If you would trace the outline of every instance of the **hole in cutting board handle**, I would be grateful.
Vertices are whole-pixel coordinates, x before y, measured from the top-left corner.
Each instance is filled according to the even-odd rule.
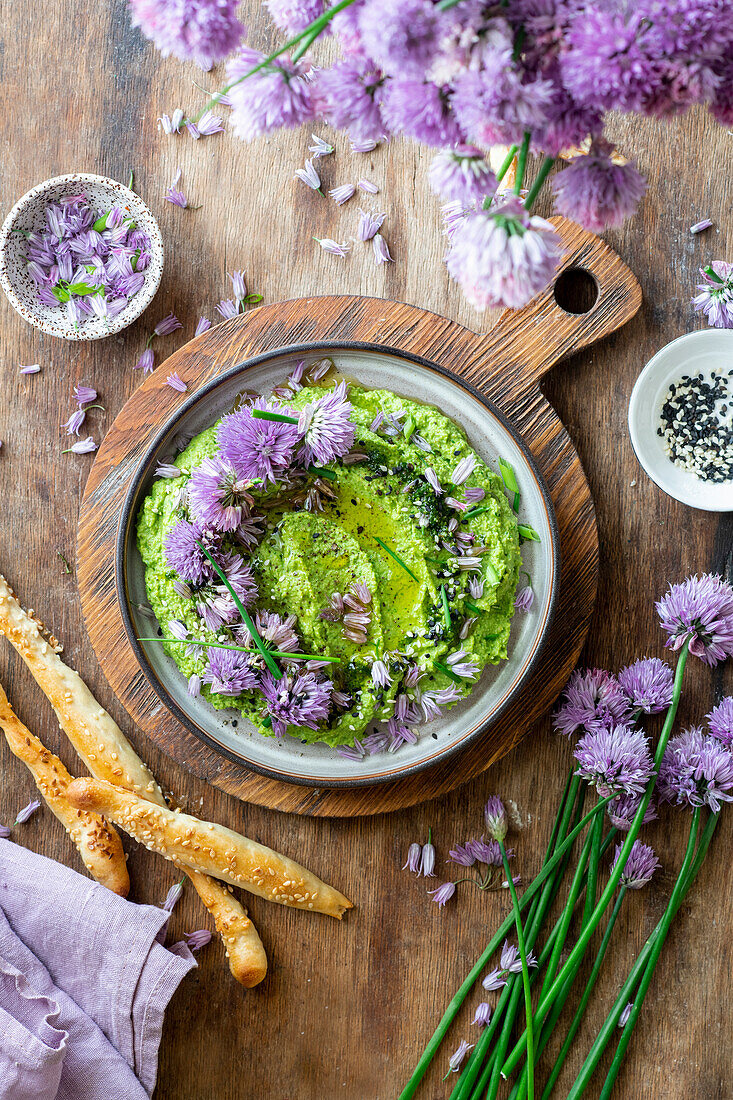
[[[591,273],[581,267],[569,267],[559,276],[554,286],[554,296],[557,304],[564,312],[574,315],[580,315],[588,313],[595,305],[599,296],[599,289],[598,284]]]

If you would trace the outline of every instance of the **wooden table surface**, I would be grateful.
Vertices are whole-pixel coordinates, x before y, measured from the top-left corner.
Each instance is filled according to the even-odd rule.
[[[439,208],[425,181],[430,150],[400,141],[354,157],[338,134],[337,155],[320,162],[326,187],[367,175],[382,189],[369,206],[388,211],[385,232],[396,263],[376,268],[365,246],[344,261],[321,253],[312,236],[351,237],[358,199],[341,209],[291,179],[306,153],[310,128],[244,145],[227,133],[198,141],[161,135],[155,118],[179,105],[194,111],[204,102],[193,81],[215,88],[217,76],[160,56],[130,26],[123,0],[90,3],[72,12],[67,0],[6,7],[3,24],[2,211],[42,179],[74,169],[125,179],[134,168],[136,187],[159,218],[167,250],[166,271],[156,300],[138,324],[106,341],[68,345],[27,327],[3,298],[0,304],[2,382],[0,476],[4,505],[0,536],[0,569],[64,642],[66,656],[128,733],[165,788],[175,790],[186,806],[294,856],[348,893],[357,906],[340,925],[325,917],[278,909],[256,899],[250,908],[271,959],[264,985],[248,993],[231,980],[217,939],[199,955],[199,966],[175,996],[164,1025],[156,1100],[395,1100],[452,992],[507,909],[507,896],[467,891],[442,912],[427,897],[425,883],[400,870],[408,845],[433,830],[441,862],[452,844],[481,831],[482,803],[494,791],[517,807],[517,867],[529,878],[538,868],[571,752],[543,721],[515,752],[481,778],[441,800],[399,814],[362,820],[311,820],[245,806],[194,779],[142,740],[114,698],[84,635],[73,567],[78,506],[92,458],[61,454],[74,382],[95,385],[106,410],[88,415],[97,440],[141,378],[132,368],[154,323],[173,309],[184,329],[155,343],[158,361],[191,336],[197,319],[230,291],[226,271],[245,268],[250,288],[270,301],[314,293],[364,293],[413,302],[483,331],[493,322],[467,306],[443,269]],[[683,508],[662,494],[638,468],[626,430],[626,408],[634,379],[649,356],[670,339],[701,326],[689,304],[700,262],[733,256],[730,178],[733,136],[698,112],[666,126],[619,119],[613,133],[650,179],[640,214],[608,239],[641,279],[645,302],[636,319],[611,340],[557,367],[545,388],[579,449],[595,497],[601,540],[601,591],[584,661],[616,668],[639,655],[663,653],[652,601],[674,580],[696,571],[731,569],[733,519]],[[731,904],[728,878],[733,812],[727,812],[697,884],[674,925],[615,1093],[620,1097],[711,1100],[731,1096]],[[665,868],[648,890],[630,898],[618,929],[613,967],[606,970],[577,1046],[584,1051],[636,952],[664,908],[686,833],[688,815],[667,810],[646,832]],[[48,707],[18,659],[4,644],[0,649],[0,681],[24,721],[75,770],[78,765]],[[720,694],[733,691],[733,671],[691,663],[681,722],[698,722]],[[162,860],[129,845],[133,898],[160,904],[177,874]],[[76,867],[81,866],[61,827],[45,808],[14,834],[18,842]],[[2,741],[0,821],[10,821],[36,790]],[[191,888],[171,918],[172,936],[207,923]],[[274,41],[255,0],[241,13],[255,45]],[[199,210],[179,210],[162,199],[179,165],[184,189]],[[447,1096],[442,1058],[418,1094],[431,1099]],[[717,227],[695,239],[687,227],[706,215]],[[19,363],[43,366],[35,377],[18,374]],[[476,1038],[465,1018],[454,1037]],[[562,1096],[573,1076],[568,1071],[556,1094]]]

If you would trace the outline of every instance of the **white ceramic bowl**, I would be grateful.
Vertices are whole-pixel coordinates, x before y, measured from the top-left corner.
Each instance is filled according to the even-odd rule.
[[[630,400],[628,418],[632,444],[640,464],[656,484],[668,495],[692,507],[713,512],[733,512],[733,482],[718,484],[701,480],[693,473],[674,464],[666,453],[663,438],[656,433],[660,423],[660,412],[670,384],[677,382],[682,375],[702,372],[705,376],[713,369],[733,370],[733,331],[710,328],[688,334],[674,340],[661,349],[646,365],[637,379]]]
[[[10,211],[0,230],[0,284],[13,307],[28,322],[49,335],[72,341],[83,341],[100,339],[122,330],[136,320],[151,303],[158,289],[163,271],[164,253],[162,237],[157,221],[141,197],[118,181],[94,174],[78,173],[55,177],[38,185],[25,194]],[[68,318],[64,308],[45,305],[38,297],[36,285],[27,272],[26,239],[15,230],[42,230],[45,226],[45,209],[51,203],[81,191],[101,207],[109,208],[114,204],[122,204],[149,238],[151,258],[142,288],[129,302],[125,309],[111,320],[89,318],[76,329]]]
[[[140,666],[159,698],[191,732],[232,760],[270,776],[291,782],[321,786],[356,786],[390,780],[435,764],[483,733],[502,712],[536,663],[549,629],[559,586],[559,540],[553,507],[546,486],[522,440],[505,418],[470,386],[433,363],[373,345],[326,345],[289,347],[230,368],[193,394],[158,433],[134,475],[121,515],[116,552],[116,584],[125,627]],[[185,678],[160,646],[135,640],[150,633],[151,620],[139,608],[147,604],[142,561],[135,542],[135,521],[140,506],[151,485],[158,462],[172,462],[182,445],[228,410],[243,390],[268,394],[286,378],[300,358],[310,363],[329,354],[342,374],[373,390],[381,388],[433,405],[463,427],[475,451],[494,470],[501,455],[513,464],[521,491],[520,521],[532,525],[542,540],[522,544],[524,567],[531,573],[535,597],[530,613],[514,615],[507,661],[486,669],[471,695],[435,722],[420,727],[416,745],[403,745],[397,752],[376,754],[357,762],[346,759],[325,744],[306,745],[291,736],[281,740],[263,736],[237,711],[216,711],[203,698],[191,699]]]

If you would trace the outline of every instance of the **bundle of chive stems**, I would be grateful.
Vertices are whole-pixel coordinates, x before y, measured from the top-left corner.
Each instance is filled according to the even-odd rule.
[[[598,977],[626,891],[622,875],[648,810],[675,721],[687,658],[692,652],[711,666],[733,654],[733,588],[720,578],[707,575],[672,586],[657,608],[670,645],[678,650],[671,697],[656,748],[653,769],[603,890],[598,882],[601,860],[611,844],[623,838],[604,813],[615,794],[600,798],[586,811],[587,795],[601,793],[570,769],[541,870],[518,899],[507,867],[507,877],[513,899],[513,911],[505,918],[451,1001],[398,1100],[412,1098],[459,1011],[506,937],[517,935],[523,964],[521,973],[505,972],[506,982],[488,1023],[455,1078],[450,1100],[495,1100],[503,1086],[508,1100],[548,1100],[554,1091]],[[718,820],[721,801],[733,799],[733,699],[725,699],[716,710],[726,713],[726,728],[712,738],[718,761],[716,775],[693,761],[680,784],[679,802],[692,810],[686,851],[664,914],[640,950],[565,1099],[577,1100],[584,1095],[608,1047],[615,1047],[599,1096],[603,1100],[610,1097],[671,923],[698,875]],[[537,1065],[565,1007],[576,1008],[552,1067]],[[663,768],[683,767],[685,739],[695,735],[710,742],[712,737],[694,729],[672,740]],[[598,930],[594,957],[584,988],[575,989],[575,982]],[[548,929],[550,908],[565,889],[565,900],[557,921]],[[572,920],[580,915],[580,930],[572,947],[567,943]],[[716,651],[723,619],[729,636]],[[714,581],[712,596],[722,597],[725,606],[704,598]],[[537,967],[528,969],[526,956],[534,951]]]

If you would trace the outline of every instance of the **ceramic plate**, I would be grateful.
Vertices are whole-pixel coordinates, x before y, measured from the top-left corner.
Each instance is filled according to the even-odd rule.
[[[122,513],[117,539],[116,583],[125,626],[139,664],[154,691],[185,727],[227,757],[275,779],[318,786],[357,786],[395,779],[442,761],[486,731],[521,687],[538,658],[555,608],[559,578],[559,541],[553,508],[546,486],[520,436],[500,412],[464,382],[434,363],[376,346],[323,344],[289,347],[229,368],[189,398],[156,436],[134,476]],[[520,520],[533,526],[542,541],[522,544],[523,561],[532,578],[536,598],[530,613],[514,615],[507,661],[486,669],[470,695],[439,719],[421,727],[417,744],[403,746],[395,753],[374,754],[359,762],[347,760],[327,745],[308,745],[288,736],[281,742],[258,733],[238,711],[217,711],[203,699],[190,699],[185,678],[159,645],[139,643],[136,638],[150,632],[150,618],[138,609],[147,604],[143,565],[135,543],[135,518],[151,484],[158,462],[171,462],[186,442],[230,409],[241,390],[268,394],[289,375],[298,360],[314,361],[328,355],[340,373],[367,388],[387,389],[405,397],[434,405],[463,428],[474,450],[492,470],[501,456],[513,464],[522,494]]]

